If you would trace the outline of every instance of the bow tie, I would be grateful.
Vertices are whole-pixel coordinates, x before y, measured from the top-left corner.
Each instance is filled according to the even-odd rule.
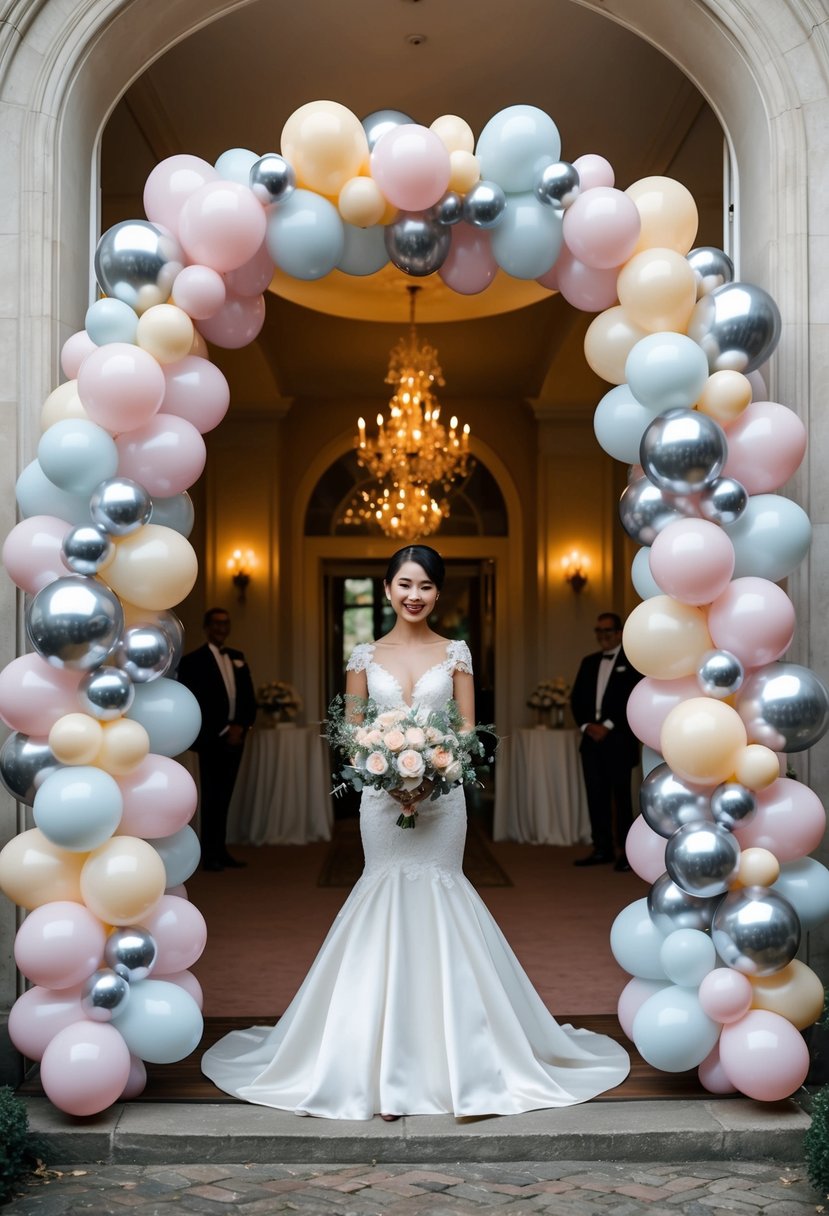
[[[224,656],[224,655],[228,655],[230,653],[228,648],[226,647],[222,647],[220,648],[219,649],[219,653]]]
[[[614,661],[617,656],[610,654],[602,654],[600,659],[605,660]]]

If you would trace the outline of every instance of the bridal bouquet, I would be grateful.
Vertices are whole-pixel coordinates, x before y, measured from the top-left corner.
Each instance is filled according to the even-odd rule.
[[[449,702],[445,710],[431,711],[405,707],[381,710],[372,700],[348,699],[355,702],[353,713],[362,719],[358,722],[347,720],[345,699],[337,696],[329,708],[326,736],[333,751],[345,760],[337,775],[343,779],[333,792],[338,793],[348,784],[359,792],[366,786],[394,793],[403,808],[396,824],[404,828],[414,828],[417,809],[410,804],[428,797],[433,801],[457,785],[473,783],[476,779],[474,764],[476,758],[488,758],[485,753],[495,747],[488,747],[481,735],[491,733],[492,727],[477,726],[470,731],[463,731],[461,715],[454,701]]]

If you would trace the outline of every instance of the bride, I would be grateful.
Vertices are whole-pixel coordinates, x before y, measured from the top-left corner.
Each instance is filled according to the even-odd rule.
[[[404,1115],[449,1113],[461,1117],[516,1113],[583,1102],[621,1083],[630,1068],[627,1052],[610,1038],[559,1024],[546,1009],[486,907],[461,870],[466,824],[464,793],[460,785],[432,802],[421,795],[416,831],[401,831],[396,822],[400,806],[386,790],[364,789],[360,811],[365,868],[338,915],[297,994],[276,1026],[232,1032],[207,1051],[201,1068],[218,1087],[250,1102],[326,1118],[365,1120],[380,1112],[388,1120]],[[418,706],[438,710],[454,697],[468,729],[474,722],[472,667],[467,644],[439,637],[427,623],[444,581],[444,562],[432,548],[414,544],[393,554],[386,574],[385,591],[397,618],[393,629],[376,643],[357,645],[348,662],[347,694],[372,698],[380,707]]]

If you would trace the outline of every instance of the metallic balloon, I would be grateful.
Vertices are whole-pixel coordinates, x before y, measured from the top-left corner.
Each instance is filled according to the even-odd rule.
[[[747,283],[729,283],[702,297],[695,306],[687,330],[688,336],[698,343],[706,355],[711,373],[720,370],[735,370],[746,374],[760,367],[771,355],[778,343],[782,329],[780,312],[773,298],[760,287]]]
[[[175,279],[186,263],[183,251],[176,238],[166,229],[144,220],[127,220],[117,224],[101,236],[95,253],[94,262],[97,281],[106,295],[117,298],[130,306],[140,315],[150,307],[167,302]]]
[[[724,782],[712,792],[710,801],[711,809],[715,822],[730,831],[739,823],[744,823],[754,815],[758,804],[754,793],[738,782]]]
[[[115,663],[136,683],[145,683],[162,676],[169,670],[173,656],[173,646],[167,632],[159,626],[147,625],[140,625],[126,630],[114,653]]]
[[[689,823],[678,830],[667,842],[665,857],[666,869],[672,880],[687,893],[703,897],[711,897],[723,894],[737,875],[740,855],[739,844],[728,830],[716,824],[700,823]]]
[[[656,486],[646,475],[631,482],[622,493],[619,505],[619,515],[623,528],[632,539],[641,545],[650,546],[659,532],[672,523],[685,517],[690,511],[685,510],[686,500],[679,501]]]
[[[485,229],[493,228],[499,223],[506,205],[506,195],[497,183],[490,181],[479,181],[465,194],[463,209],[463,219],[473,226]]]
[[[114,478],[101,483],[92,494],[90,501],[90,511],[94,522],[108,534],[121,537],[133,533],[149,521],[152,511],[152,500],[144,487],[127,478]]]
[[[174,674],[178,666],[183,653],[185,636],[184,626],[179,618],[170,610],[161,610],[154,615],[158,624],[167,634],[171,644],[172,656],[169,671]]]
[[[81,680],[78,691],[78,697],[82,710],[101,721],[112,721],[122,716],[130,707],[134,698],[134,686],[127,673],[113,666],[103,666],[91,672]]]
[[[697,411],[683,408],[673,408],[660,413],[644,432],[640,445],[640,462],[646,474],[659,488],[674,494],[690,494],[703,489],[718,478],[727,457],[727,443],[724,431],[714,419]]]
[[[681,827],[690,823],[700,824],[712,820],[708,796],[704,792],[692,788],[677,777],[666,763],[662,763],[647,774],[640,788],[640,806],[643,817],[653,831],[668,839]]]
[[[536,180],[535,187],[536,195],[542,203],[549,204],[557,208],[565,209],[573,203],[580,193],[580,179],[578,171],[572,164],[563,161],[549,164],[542,169]]]
[[[156,941],[147,930],[139,926],[116,927],[107,938],[104,949],[104,959],[108,967],[129,983],[138,982],[147,978],[151,973],[155,965],[158,953]]]
[[[728,283],[733,282],[734,272],[733,262],[723,251],[715,247],[698,247],[690,251],[686,257],[694,272],[697,288],[697,299]]]
[[[433,217],[439,223],[445,226],[452,226],[460,222],[463,218],[463,197],[455,191],[447,191],[432,210]]]
[[[7,790],[18,800],[32,807],[36,792],[45,779],[62,767],[52,752],[45,739],[33,738],[15,731],[5,741],[0,749],[0,779]]]
[[[719,896],[708,899],[689,894],[677,886],[666,873],[656,880],[647,896],[648,911],[654,924],[661,932],[668,934],[678,929],[689,928],[706,932],[710,927],[713,915],[720,901]]]
[[[108,587],[94,580],[77,576],[68,576],[54,581],[39,591],[30,604],[26,616],[27,631],[35,650],[53,666],[75,670],[88,671],[101,665],[116,645],[124,623],[123,610],[119,599]]]
[[[703,489],[698,498],[699,512],[701,516],[711,522],[726,526],[735,523],[744,512],[749,500],[748,492],[740,482],[730,477],[720,477]]]
[[[743,683],[745,675],[743,665],[735,655],[726,650],[709,650],[703,654],[697,667],[697,678],[700,688],[704,694],[718,699],[724,699],[738,691]]]
[[[370,114],[360,121],[366,134],[369,151],[372,151],[379,139],[389,131],[399,126],[413,124],[415,120],[401,111],[390,109],[381,109]]]
[[[711,936],[718,954],[724,963],[749,976],[763,976],[772,974],[787,966],[795,956],[800,942],[801,930],[799,919],[792,905],[775,891],[759,886],[753,886],[732,892],[722,900],[714,915]]]
[[[829,729],[829,691],[821,679],[808,668],[792,663],[774,663],[753,673],[746,681],[739,696],[737,709],[747,728],[749,742],[762,744],[777,752],[795,752],[805,750],[817,743]]]
[[[73,573],[89,576],[94,575],[106,565],[114,553],[114,544],[110,537],[101,529],[91,524],[74,527],[63,540],[62,549],[64,563]]]
[[[293,192],[296,186],[296,177],[293,167],[281,156],[275,153],[267,153],[253,164],[250,169],[249,179],[251,190],[263,206],[284,202]]]
[[[448,255],[451,243],[451,233],[446,227],[424,213],[405,213],[384,229],[384,238],[387,252],[392,263],[406,273],[418,277],[426,276],[438,270]]]
[[[96,1022],[108,1022],[125,1008],[130,996],[129,982],[110,968],[101,968],[93,973],[85,982],[82,988],[80,1003],[86,1017]]]

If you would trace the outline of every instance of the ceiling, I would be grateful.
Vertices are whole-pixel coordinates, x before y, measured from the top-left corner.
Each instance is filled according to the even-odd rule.
[[[561,132],[563,160],[596,151],[612,162],[621,189],[647,174],[669,174],[690,187],[701,213],[697,244],[722,245],[722,132],[711,110],[689,80],[654,48],[607,18],[570,0],[512,0],[508,6],[483,0],[329,0],[255,0],[212,22],[162,55],[127,91],[110,117],[102,147],[102,227],[142,215],[142,185],[158,160],[185,151],[213,161],[229,147],[278,152],[282,125],[295,108],[318,97],[339,101],[360,116],[385,108],[400,109],[425,126],[444,113],[459,114],[478,133],[494,113],[517,102],[536,105],[551,115]],[[263,331],[254,347],[241,352],[210,351],[230,379],[235,410],[267,414],[277,400],[334,396],[345,399],[382,395],[388,352],[408,319],[407,275],[390,267],[366,280],[335,273],[316,283],[274,282]],[[508,281],[477,297],[458,297],[435,276],[419,280],[418,321],[439,352],[446,382],[440,399],[520,398],[554,407],[591,409],[606,387],[585,365],[581,342],[590,318],[535,285]]]

